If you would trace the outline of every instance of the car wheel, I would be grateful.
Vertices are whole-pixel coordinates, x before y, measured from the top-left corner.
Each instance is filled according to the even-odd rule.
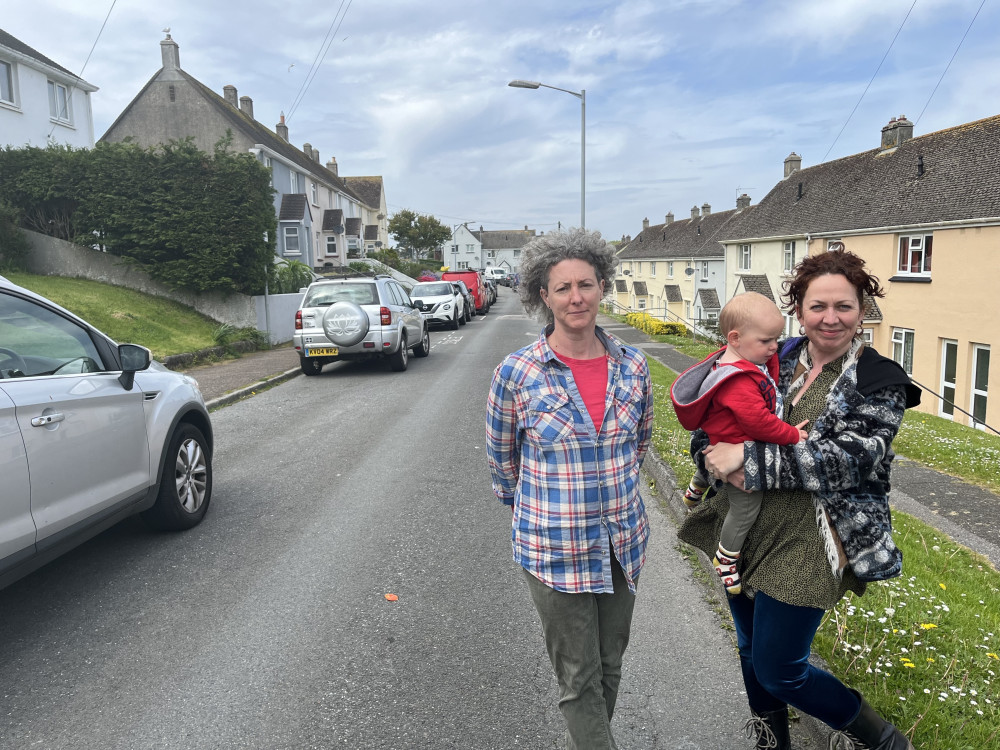
[[[314,358],[300,357],[300,368],[304,375],[309,376],[319,375],[322,370],[324,363],[322,359]]]
[[[451,330],[457,330],[460,324],[458,314],[456,310],[451,321],[449,326]]]
[[[406,339],[404,335],[396,352],[389,356],[391,369],[397,372],[406,371],[408,363],[408,352]]]
[[[414,348],[414,353],[416,357],[427,357],[430,352],[430,341],[429,332],[425,326],[421,342],[418,346]]]
[[[459,325],[464,327],[468,321],[468,309],[466,306],[463,310],[462,314],[459,319]]]
[[[368,314],[358,305],[352,302],[340,301],[331,305],[323,315],[322,326],[325,336],[334,344],[339,347],[348,347],[357,344],[363,340],[369,331],[369,321]]]
[[[153,506],[141,514],[144,521],[155,528],[167,530],[182,530],[190,528],[201,522],[207,511],[210,502],[212,489],[212,456],[206,440],[200,430],[192,424],[182,423],[175,431],[169,443],[157,498]]]

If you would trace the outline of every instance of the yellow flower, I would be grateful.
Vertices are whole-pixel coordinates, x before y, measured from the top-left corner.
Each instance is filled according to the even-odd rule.
[[[934,629],[938,627],[936,624],[930,623],[923,623],[919,626],[924,630]]]
[[[1000,656],[999,658],[997,654],[991,652],[987,652],[987,656],[992,658],[995,659],[1000,660]]]
[[[914,664],[910,662],[905,662],[904,661],[903,666],[907,668],[915,668],[915,664]]]
[[[939,583],[939,587],[944,590],[946,590],[946,585],[943,583]]]
[[[935,659],[930,657],[927,657],[927,662],[931,663],[935,662]]]

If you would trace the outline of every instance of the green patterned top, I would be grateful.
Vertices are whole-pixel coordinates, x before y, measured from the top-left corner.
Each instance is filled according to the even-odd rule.
[[[749,531],[742,550],[739,568],[744,592],[752,598],[757,591],[762,591],[772,598],[791,605],[830,609],[850,590],[859,595],[864,593],[866,584],[857,579],[849,566],[845,568],[842,579],[832,573],[817,524],[815,507],[811,494],[802,490],[765,490],[759,516]],[[711,559],[717,547],[722,524],[729,509],[728,492],[724,487],[716,496],[704,502],[685,518],[678,535],[681,540],[704,551]],[[843,369],[843,358],[827,365],[794,407],[794,391],[786,396],[784,419],[791,424],[798,424],[804,420],[814,421],[825,409],[827,395]]]

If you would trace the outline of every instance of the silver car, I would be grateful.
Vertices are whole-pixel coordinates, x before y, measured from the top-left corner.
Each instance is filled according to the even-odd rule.
[[[5,586],[131,514],[138,513],[155,528],[187,529],[204,519],[211,498],[213,435],[209,414],[195,380],[152,361],[148,348],[116,343],[67,310],[0,277],[0,587]]]
[[[386,358],[394,371],[407,370],[410,349],[417,357],[427,357],[430,351],[430,339],[426,322],[407,292],[398,282],[386,275],[316,280],[308,288],[295,318],[293,344],[300,357],[301,370],[306,376],[318,375],[325,364],[337,361],[376,358]]]

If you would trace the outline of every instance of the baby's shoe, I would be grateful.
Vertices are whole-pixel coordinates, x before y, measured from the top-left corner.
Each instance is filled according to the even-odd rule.
[[[728,551],[720,544],[713,560],[713,564],[729,595],[735,596],[740,594],[742,589],[740,576],[737,567],[738,560],[740,555],[740,551],[732,552]]]
[[[690,509],[697,507],[701,502],[707,487],[698,484],[693,478],[684,494],[683,499],[684,504]]]

